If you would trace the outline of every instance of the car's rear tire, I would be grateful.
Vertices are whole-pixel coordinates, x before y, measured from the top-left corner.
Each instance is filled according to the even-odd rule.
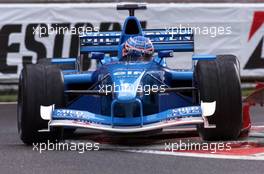
[[[216,125],[216,128],[206,128],[202,125],[198,125],[197,128],[199,133],[204,140],[233,140],[238,138],[241,130],[242,124],[242,103],[240,83],[240,79],[237,65],[230,59],[227,60],[227,57],[223,56],[218,56],[216,60],[212,61],[198,61],[195,71],[195,78],[196,84],[200,92],[200,100],[204,102],[211,102],[216,101],[216,110],[214,114],[208,118],[209,123]]]
[[[40,106],[42,105],[46,106],[50,105],[55,104],[56,107],[62,107],[65,105],[64,98],[64,88],[62,76],[61,72],[59,68],[53,65],[45,65],[41,64],[39,65],[28,65],[22,70],[19,81],[18,104],[17,116],[18,120],[18,130],[21,140],[26,144],[31,144],[37,142],[44,142],[48,140],[54,140],[60,138],[60,133],[59,129],[54,129],[49,132],[40,132],[37,130],[47,129],[48,121],[42,119],[40,115]]]

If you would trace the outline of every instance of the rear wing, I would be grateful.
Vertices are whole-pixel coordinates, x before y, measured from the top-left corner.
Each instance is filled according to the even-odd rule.
[[[153,43],[156,52],[163,50],[172,50],[175,52],[194,52],[194,39],[192,31],[190,28],[185,28],[175,31],[171,30],[161,29],[147,29],[142,31],[144,36],[149,38]],[[119,46],[123,43],[120,43],[121,32],[91,32],[93,33],[88,33],[84,35],[80,36],[80,54],[87,54],[91,52],[102,52],[107,53],[114,52],[118,52]],[[127,37],[132,37],[137,35],[127,35]]]
[[[93,52],[106,52],[106,53],[110,52],[114,52],[118,51],[118,47],[120,39],[121,33],[122,32],[93,32],[80,36],[80,53],[83,54]]]

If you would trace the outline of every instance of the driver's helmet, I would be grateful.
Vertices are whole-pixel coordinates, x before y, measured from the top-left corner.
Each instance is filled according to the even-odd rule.
[[[154,52],[154,48],[152,43],[150,39],[143,36],[136,36],[134,37],[130,37],[124,44],[122,51],[122,56],[124,61],[147,61],[151,59]]]

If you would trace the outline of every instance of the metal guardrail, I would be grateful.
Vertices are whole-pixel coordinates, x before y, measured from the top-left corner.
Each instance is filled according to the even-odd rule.
[[[241,82],[244,83],[251,83],[260,82],[264,82],[264,77],[262,76],[244,76],[242,77],[241,78]]]
[[[18,79],[0,79],[0,85],[17,85],[18,83]]]
[[[16,91],[18,90],[18,79],[0,79],[0,92],[4,92],[5,94],[5,92]]]

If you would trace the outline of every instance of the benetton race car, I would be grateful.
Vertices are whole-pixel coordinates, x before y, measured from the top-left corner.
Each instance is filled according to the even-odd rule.
[[[63,58],[43,59],[34,65],[27,65],[22,71],[19,81],[18,112],[18,130],[23,143],[30,144],[36,142],[50,140],[58,138],[63,130],[73,130],[77,128],[86,128],[118,133],[136,133],[160,130],[164,128],[179,125],[196,125],[199,133],[204,140],[218,140],[237,139],[243,130],[249,127],[249,122],[244,122],[242,111],[242,103],[240,85],[239,63],[234,55],[192,55],[192,69],[174,69],[167,67],[166,59],[178,59],[172,56],[174,52],[194,52],[194,37],[191,29],[182,29],[177,31],[169,31],[165,29],[142,29],[140,22],[134,15],[135,9],[146,9],[146,5],[138,4],[123,4],[117,6],[117,10],[129,10],[129,14],[124,23],[121,32],[97,32],[85,33],[80,36],[80,56],[76,58]],[[96,71],[83,70],[85,59],[96,59],[98,63]]]

